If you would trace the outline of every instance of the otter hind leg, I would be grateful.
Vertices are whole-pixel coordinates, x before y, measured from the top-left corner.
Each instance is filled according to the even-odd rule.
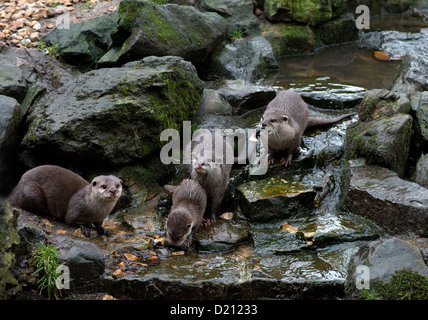
[[[25,185],[20,194],[17,194],[11,202],[12,204],[25,210],[36,213],[48,215],[49,211],[47,204],[47,200],[44,192],[42,187],[36,182],[30,181]]]
[[[286,167],[290,165],[291,165],[292,159],[292,154],[288,154],[286,157],[282,157],[280,161],[280,163]]]

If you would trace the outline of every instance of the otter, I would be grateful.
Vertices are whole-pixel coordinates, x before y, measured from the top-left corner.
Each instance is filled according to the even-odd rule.
[[[230,172],[234,162],[233,149],[229,143],[221,135],[216,132],[212,133],[207,130],[203,130],[203,132],[197,135],[185,148],[185,154],[191,154],[191,162],[189,169],[191,178],[197,181],[207,193],[209,200],[210,208],[207,213],[203,223],[205,225],[209,225],[214,222],[222,201],[229,182]],[[227,155],[229,155],[231,159],[230,163],[226,163]]]
[[[285,166],[290,165],[293,153],[300,147],[303,133],[307,129],[319,126],[331,125],[339,122],[346,118],[351,117],[357,113],[350,113],[328,120],[309,117],[309,113],[307,105],[297,92],[289,90],[279,92],[277,96],[269,103],[260,121],[260,126],[264,132],[268,134],[268,163],[275,163],[274,153],[281,152],[285,152],[287,156],[283,156],[280,160],[280,163]]]
[[[68,224],[78,224],[86,238],[90,236],[90,228],[93,224],[99,234],[110,236],[112,232],[102,227],[103,220],[108,216],[113,209],[122,192],[122,181],[118,178],[114,176],[97,176],[90,183],[74,172],[58,166],[48,165],[42,165],[34,168],[24,173],[20,180],[7,199],[14,206],[35,213],[51,216],[59,220],[63,220]]]
[[[173,204],[171,208],[171,211],[167,219],[167,237],[166,242],[168,245],[189,247],[192,241],[193,232],[201,226],[207,202],[207,196],[205,192],[197,181],[189,179],[185,179],[177,186],[165,185],[164,188],[173,193]]]

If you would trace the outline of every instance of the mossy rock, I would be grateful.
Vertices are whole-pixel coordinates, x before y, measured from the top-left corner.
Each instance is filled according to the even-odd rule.
[[[117,65],[134,60],[153,55],[160,56],[180,56],[196,65],[200,65],[211,52],[215,50],[228,35],[228,24],[226,20],[216,13],[212,12],[203,13],[191,6],[181,6],[173,4],[159,5],[153,2],[138,0],[123,0],[119,6],[117,27],[111,34],[112,42],[109,50],[100,60],[98,65],[103,67]]]
[[[178,57],[148,57],[142,60],[130,63],[121,68],[107,68],[88,72],[47,95],[37,103],[29,120],[30,125],[22,143],[31,152],[31,156],[41,159],[46,155],[46,150],[50,150],[49,157],[53,155],[52,150],[57,151],[56,156],[60,158],[83,159],[98,163],[98,167],[108,164],[123,165],[146,157],[161,148],[160,133],[167,128],[180,131],[184,120],[192,120],[199,106],[203,89],[202,81],[198,77],[194,66]]]
[[[280,21],[287,22],[291,21],[303,23],[308,23],[313,26],[330,20],[345,12],[347,8],[347,1],[345,0],[322,1],[314,0],[304,0],[300,1],[288,0],[265,0],[264,7],[264,12],[267,18],[273,21]]]

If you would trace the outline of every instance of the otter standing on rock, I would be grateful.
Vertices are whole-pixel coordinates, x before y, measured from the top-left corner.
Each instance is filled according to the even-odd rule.
[[[173,193],[173,205],[170,213],[167,219],[167,236],[166,243],[170,245],[189,247],[192,241],[193,232],[201,225],[207,201],[207,197],[205,192],[199,184],[198,182],[190,179],[184,179],[179,186],[164,185],[164,188]]]
[[[211,206],[208,216],[204,221],[204,224],[209,225],[216,220],[216,214],[219,209],[229,182],[229,175],[234,162],[233,149],[229,143],[221,135],[205,130],[200,134],[187,145],[185,149],[185,154],[191,154],[191,164],[189,168],[191,178],[199,182],[206,192],[209,198],[209,202]],[[227,156],[225,155],[230,155],[231,163],[229,164],[226,162]]]
[[[268,139],[268,157],[269,163],[275,162],[274,153],[279,152],[286,152],[286,158],[284,155],[279,162],[286,167],[291,164],[292,156],[295,151],[300,147],[303,133],[308,128],[325,125],[333,124],[339,122],[344,119],[355,115],[356,113],[346,114],[336,118],[328,120],[309,117],[309,113],[307,105],[298,93],[291,90],[280,91],[277,96],[269,103],[261,119],[260,124],[263,131],[267,131]]]
[[[32,169],[26,172],[21,178],[18,184],[7,199],[12,205],[31,212],[53,216],[58,219],[63,220],[68,224],[77,224],[81,227],[83,235],[90,237],[90,228],[93,224],[99,234],[110,236],[110,231],[102,227],[103,220],[108,216],[113,209],[122,192],[122,181],[118,178],[114,176],[98,176],[94,178],[90,184],[80,176],[69,170],[57,166],[47,165],[43,165]]]

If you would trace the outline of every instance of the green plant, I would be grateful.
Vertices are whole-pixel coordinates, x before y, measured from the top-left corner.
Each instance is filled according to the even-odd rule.
[[[231,35],[231,39],[234,40],[242,38],[244,36],[244,32],[243,29],[237,26],[233,26],[230,31]]]
[[[53,8],[54,8],[60,5],[61,4],[58,0],[58,2],[53,2],[51,6]]]
[[[152,2],[159,4],[167,4],[168,2],[168,0],[149,0]]]
[[[43,291],[47,291],[48,299],[54,298],[57,299],[61,296],[61,291],[57,287],[57,280],[59,276],[57,270],[60,265],[59,263],[58,252],[55,247],[50,245],[43,242],[37,248],[33,253],[33,260],[32,265],[36,267],[36,271],[32,274],[39,274],[40,277],[38,281],[38,289],[40,295]]]
[[[426,277],[414,271],[407,269],[402,269],[404,270],[397,271],[392,275],[391,280],[383,285],[380,292],[386,299],[401,300],[428,300],[428,281]]]
[[[49,54],[50,55],[56,58],[59,58],[60,54],[58,47],[58,45],[56,44],[47,45],[43,40],[41,40],[38,45],[37,48],[40,50],[47,50]]]
[[[363,289],[360,291],[360,295],[362,299],[367,300],[378,300],[380,299],[379,294],[376,290],[372,289],[371,290]]]

